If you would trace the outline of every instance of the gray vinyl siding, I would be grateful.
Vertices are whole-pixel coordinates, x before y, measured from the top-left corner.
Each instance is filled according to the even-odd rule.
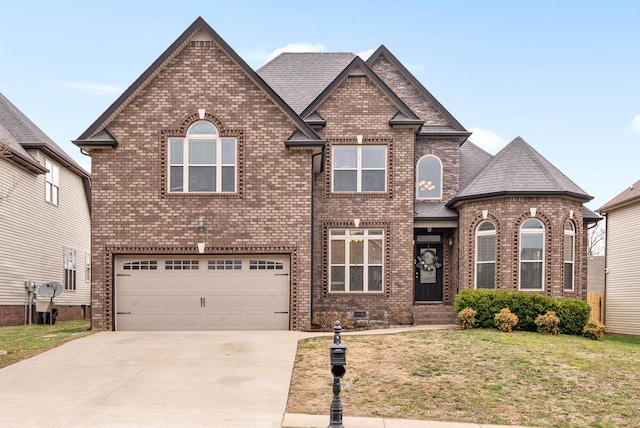
[[[90,284],[85,276],[85,254],[90,251],[90,215],[82,178],[54,161],[60,169],[59,184],[59,205],[55,206],[45,201],[45,174],[35,175],[20,168],[10,160],[0,159],[0,187],[5,190],[14,187],[9,198],[0,202],[0,288],[0,305],[23,305],[26,299],[25,281],[32,279],[36,281],[37,285],[52,281],[64,284],[63,248],[67,247],[75,249],[77,258],[76,291],[66,290],[53,301],[60,305],[90,305]],[[39,152],[31,153],[43,166],[45,157]]]
[[[640,309],[640,249],[640,201],[631,205],[607,212],[607,237],[606,260],[607,265],[605,307],[605,323],[608,331],[616,333],[640,335],[640,319],[637,314]]]

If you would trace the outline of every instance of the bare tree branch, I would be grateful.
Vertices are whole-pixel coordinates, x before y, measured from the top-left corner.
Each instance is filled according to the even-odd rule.
[[[603,225],[599,224],[588,231],[587,242],[587,254],[591,256],[592,255],[603,255],[605,251],[605,229]]]

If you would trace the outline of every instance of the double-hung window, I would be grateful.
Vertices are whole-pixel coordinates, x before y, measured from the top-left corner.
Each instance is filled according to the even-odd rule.
[[[335,145],[332,150],[332,171],[333,175],[332,186],[332,192],[385,192],[387,179],[387,147],[383,145]]]
[[[574,262],[575,254],[574,256],[575,248],[575,227],[571,221],[567,220],[564,227],[564,291],[574,291]]]
[[[495,288],[496,258],[496,229],[493,223],[489,221],[484,221],[476,228],[476,288],[484,288],[491,289]]]
[[[76,276],[77,266],[76,251],[77,250],[65,247],[64,250],[64,290],[76,290]]]
[[[330,246],[330,280],[330,292],[383,292],[383,252],[384,233],[382,229],[332,229],[329,234]]]
[[[47,170],[45,177],[46,182],[45,189],[45,200],[50,203],[54,205],[58,205],[59,195],[59,167],[48,160],[45,160],[45,167]]]
[[[220,137],[218,131],[211,123],[204,121],[198,121],[190,127],[185,138],[169,138],[169,193],[190,193],[195,192],[218,193],[233,193],[237,191],[237,139]]]
[[[543,262],[544,258],[544,226],[540,220],[534,219],[528,219],[522,225],[520,229],[520,290],[543,290],[544,266]]]

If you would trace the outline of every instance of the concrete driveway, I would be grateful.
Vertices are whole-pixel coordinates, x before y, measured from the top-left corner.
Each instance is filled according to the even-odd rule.
[[[9,427],[280,427],[284,414],[299,333],[287,331],[255,332],[103,332],[73,341],[35,357],[0,370],[0,426]]]

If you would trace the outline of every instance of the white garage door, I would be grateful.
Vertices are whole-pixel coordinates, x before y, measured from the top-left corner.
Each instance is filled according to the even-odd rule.
[[[116,330],[162,330],[287,330],[289,326],[289,257],[280,255],[247,256],[116,256],[115,300]]]

